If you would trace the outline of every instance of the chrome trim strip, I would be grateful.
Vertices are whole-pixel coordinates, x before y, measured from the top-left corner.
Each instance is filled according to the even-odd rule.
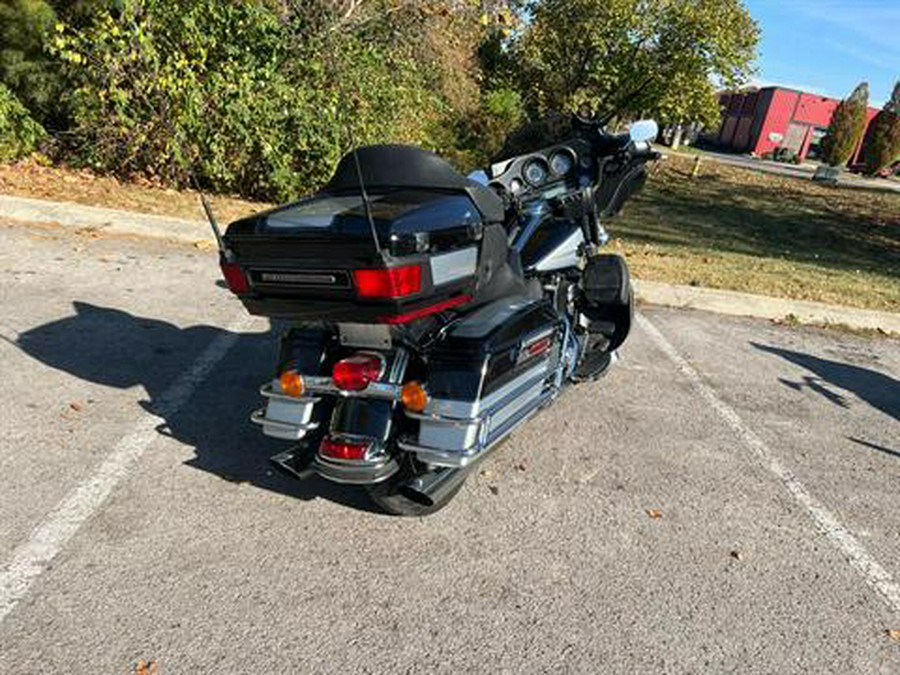
[[[250,419],[254,424],[269,426],[287,431],[294,431],[299,430],[306,431],[310,431],[318,428],[319,422],[313,422],[306,424],[296,424],[268,419],[265,415],[265,410],[260,409],[251,413]]]
[[[321,399],[317,397],[294,397],[275,391],[274,384],[272,383],[266,383],[261,386],[259,390],[259,394],[264,397],[276,400],[300,404],[314,404],[320,401]]]
[[[338,388],[330,377],[314,376],[303,376],[304,381],[307,391],[347,397],[365,397],[396,401],[400,400],[401,387],[395,384],[380,382],[370,383],[365,389],[357,391],[346,391]]]
[[[388,378],[389,383],[398,385],[402,382],[409,359],[409,354],[407,350],[402,347],[398,347],[394,355],[394,359],[392,365]]]

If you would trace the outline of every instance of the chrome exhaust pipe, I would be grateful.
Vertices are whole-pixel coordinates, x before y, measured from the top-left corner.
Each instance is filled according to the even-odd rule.
[[[412,478],[398,486],[398,492],[412,501],[428,507],[440,502],[466,479],[468,473],[468,469],[437,468]]]

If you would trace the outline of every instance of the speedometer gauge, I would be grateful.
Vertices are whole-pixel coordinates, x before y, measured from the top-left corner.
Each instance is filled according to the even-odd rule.
[[[533,186],[537,186],[544,182],[548,177],[548,168],[545,162],[541,159],[534,159],[526,163],[523,169],[523,175],[526,181]]]
[[[550,167],[554,175],[563,176],[569,173],[572,169],[574,165],[574,161],[572,157],[569,153],[561,151],[556,151],[550,158]]]

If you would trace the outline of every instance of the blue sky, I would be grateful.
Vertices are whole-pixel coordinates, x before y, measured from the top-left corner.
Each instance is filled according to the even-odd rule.
[[[870,104],[879,107],[888,99],[894,84],[900,77],[900,0],[744,0],[745,4],[762,29],[758,67],[755,83],[762,85],[779,84],[839,98],[845,98],[857,83],[866,79],[870,85]]]

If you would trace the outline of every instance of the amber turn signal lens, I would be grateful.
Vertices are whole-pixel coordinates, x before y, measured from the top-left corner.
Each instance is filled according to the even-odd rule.
[[[285,395],[298,398],[302,396],[305,388],[302,376],[293,370],[287,370],[280,375],[279,380],[281,391]]]
[[[413,381],[403,385],[401,392],[401,400],[404,407],[410,411],[420,413],[426,408],[429,398],[427,393],[420,383]]]

